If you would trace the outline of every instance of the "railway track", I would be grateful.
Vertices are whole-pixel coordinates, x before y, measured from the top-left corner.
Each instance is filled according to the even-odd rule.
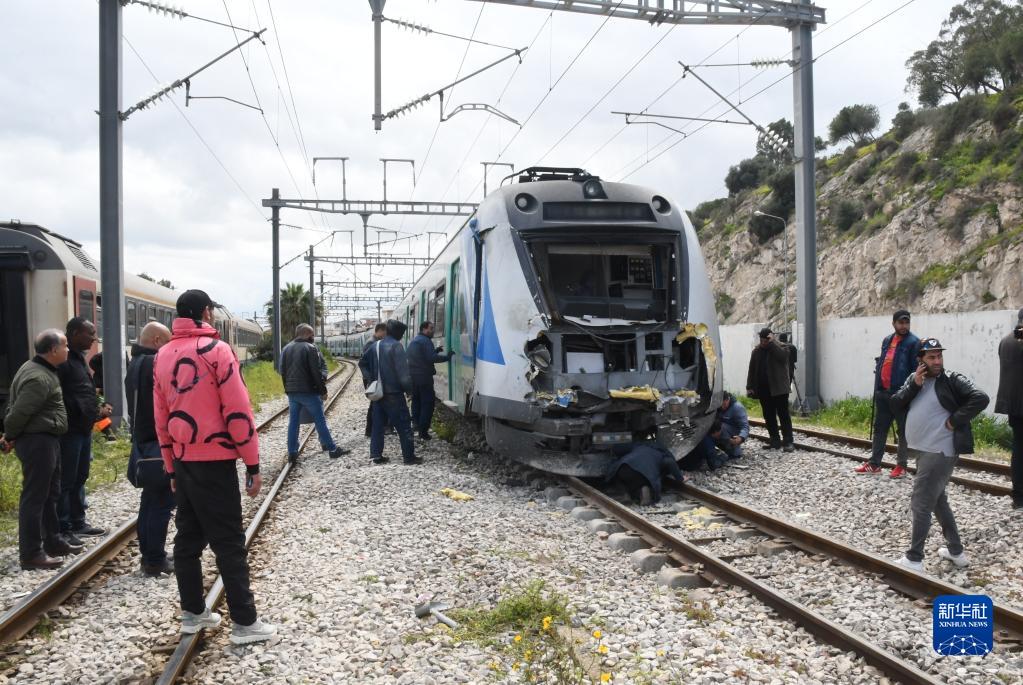
[[[705,544],[728,539],[721,534],[688,540],[671,532],[678,524],[659,525],[650,519],[660,514],[678,515],[678,510],[654,511],[646,515],[617,501],[579,479],[567,477],[562,480],[566,487],[592,506],[637,534],[679,566],[695,570],[709,582],[717,581],[742,588],[818,638],[843,650],[852,651],[893,679],[906,683],[935,683],[942,682],[901,657],[849,630],[737,567],[731,562],[748,554],[717,556],[702,548]],[[880,580],[895,590],[913,599],[929,602],[939,595],[970,594],[967,590],[896,565],[878,556],[855,548],[845,543],[786,522],[709,491],[686,484],[678,491],[694,503],[707,507],[717,516],[724,516],[776,542],[786,543],[808,554],[827,556]],[[1003,604],[995,604],[996,641],[1006,645],[1018,645],[1023,634],[1023,612]]]
[[[48,612],[60,606],[88,581],[103,570],[137,538],[136,518],[132,518],[118,527],[109,535],[76,557],[56,574],[40,585],[0,616],[0,644],[7,645],[15,642],[31,631]],[[256,429],[258,433],[264,433],[279,419],[289,413],[286,406],[259,424]],[[339,369],[328,380],[335,378],[344,371]],[[309,437],[307,433],[303,446]]]
[[[1011,488],[1010,484],[987,480],[981,480],[953,474],[950,481],[967,488],[998,496],[1011,496]],[[956,466],[966,470],[1003,476],[1007,479],[1010,475],[1010,468],[1008,464],[967,457],[960,457]],[[813,439],[840,443],[867,450],[871,448],[870,442],[864,439],[821,431],[793,427],[793,432],[801,434]],[[820,452],[860,462],[867,462],[870,458],[864,455],[799,441],[792,443],[797,450]],[[749,436],[765,443],[770,440],[767,436],[752,432]],[[763,420],[750,418],[750,426],[761,428],[765,426]],[[893,461],[883,460],[881,466],[886,469],[893,469],[896,465]],[[885,453],[895,453],[895,446],[887,444]],[[916,468],[910,463],[905,469],[911,473],[916,473]]]
[[[202,629],[195,634],[181,634],[178,644],[156,682],[157,685],[171,685],[183,677],[192,660],[198,652],[206,630]],[[245,546],[248,550],[266,519],[275,498],[279,493],[292,470],[292,465],[286,461],[284,465],[245,531]],[[224,586],[222,577],[218,575],[206,596],[206,605],[211,609],[215,608],[224,598]],[[350,361],[344,361],[351,367],[351,371],[338,390],[330,397],[325,406],[325,412],[330,410],[342,396],[358,370],[357,365]],[[300,455],[315,433],[315,428],[311,428],[300,441],[299,451]]]

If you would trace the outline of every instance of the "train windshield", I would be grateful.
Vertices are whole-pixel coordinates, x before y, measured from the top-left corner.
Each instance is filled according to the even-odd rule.
[[[546,298],[552,314],[573,318],[663,322],[669,317],[669,297],[671,244],[624,244],[593,239],[583,243],[544,242],[531,247],[541,284],[545,284]]]

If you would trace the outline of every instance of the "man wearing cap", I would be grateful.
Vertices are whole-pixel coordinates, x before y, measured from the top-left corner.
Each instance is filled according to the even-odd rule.
[[[905,436],[905,414],[892,412],[890,396],[901,387],[913,372],[916,364],[919,340],[910,330],[911,313],[903,308],[893,313],[892,325],[895,331],[882,340],[880,355],[875,361],[873,402],[874,406],[872,456],[868,462],[855,469],[856,474],[879,474],[888,434],[894,420],[897,428],[897,465],[890,474],[890,478],[899,478],[906,474],[907,458]]]
[[[268,639],[275,634],[275,627],[259,620],[250,586],[235,460],[241,457],[247,470],[246,493],[254,498],[261,488],[258,442],[248,394],[234,352],[213,326],[215,304],[203,290],[187,290],[178,298],[172,340],[158,350],[154,366],[154,420],[162,457],[177,503],[174,567],[182,611],[182,633],[193,633],[220,625],[220,616],[204,604],[201,555],[207,544],[212,548],[224,585],[233,626],[230,642],[239,645]]]
[[[972,419],[987,406],[990,398],[962,374],[946,371],[943,366],[943,348],[936,338],[926,338],[920,345],[917,369],[891,398],[892,409],[896,412],[906,412],[906,441],[909,454],[916,459],[917,468],[910,505],[912,516],[912,537],[910,547],[897,563],[917,571],[923,571],[924,547],[931,523],[932,512],[937,518],[948,545],[939,549],[939,557],[952,562],[958,567],[966,567],[968,562],[945,491],[959,455],[973,453]]]
[[[1006,414],[1013,435],[1011,461],[1012,497],[1012,509],[1019,511],[1023,510],[1023,309],[1019,309],[1016,327],[1013,331],[1002,339],[999,345],[1000,375],[994,413]]]
[[[775,340],[770,328],[765,327],[759,331],[759,343],[752,351],[746,387],[748,395],[759,400],[770,437],[770,447],[775,450],[780,447],[787,452],[793,451],[793,438],[788,396],[791,383],[789,375],[789,354],[785,346]],[[781,436],[779,432],[779,422],[781,426]]]

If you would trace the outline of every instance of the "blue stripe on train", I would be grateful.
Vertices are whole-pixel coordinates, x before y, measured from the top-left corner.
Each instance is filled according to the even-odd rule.
[[[483,286],[483,317],[476,354],[478,359],[503,366],[505,362],[494,320],[494,315],[489,290],[489,282],[488,275],[485,271]]]

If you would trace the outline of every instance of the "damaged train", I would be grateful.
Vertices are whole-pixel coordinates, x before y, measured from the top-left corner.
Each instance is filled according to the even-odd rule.
[[[450,361],[437,365],[436,396],[451,410],[482,419],[487,444],[507,457],[553,473],[601,477],[613,460],[613,446],[654,438],[680,458],[692,450],[712,425],[722,393],[719,337],[713,296],[695,231],[684,211],[653,190],[637,185],[606,182],[580,169],[533,167],[507,177],[501,188],[488,194],[476,211],[397,306],[391,317],[406,323],[411,337],[423,321],[434,321],[434,343],[452,352]],[[357,357],[372,331],[327,341],[334,353]]]

